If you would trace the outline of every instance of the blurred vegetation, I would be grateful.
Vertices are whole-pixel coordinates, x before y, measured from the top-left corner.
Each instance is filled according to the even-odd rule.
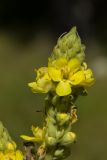
[[[76,144],[72,146],[72,156],[68,159],[79,160],[98,160],[107,159],[106,149],[107,141],[106,134],[107,136],[107,109],[106,105],[107,101],[107,59],[106,55],[107,47],[107,23],[105,19],[107,14],[105,2],[96,0],[80,0],[76,1],[62,0],[46,1],[48,2],[40,4],[41,0],[35,7],[33,3],[22,3],[19,1],[9,1],[5,0],[0,2],[0,75],[0,119],[8,129],[12,137],[17,142],[19,146],[22,146],[22,140],[19,138],[20,134],[30,134],[30,128],[32,124],[38,124],[42,125],[43,117],[43,112],[35,112],[38,110],[43,110],[43,97],[33,94],[27,86],[27,83],[32,81],[34,78],[34,68],[48,64],[47,63],[47,59],[50,54],[58,36],[69,29],[73,26],[76,25],[82,38],[87,45],[87,58],[88,62],[95,72],[96,82],[94,86],[90,89],[87,97],[80,97],[77,104],[78,108],[78,114],[79,118],[78,123],[74,126],[74,130],[78,133],[78,140]]]

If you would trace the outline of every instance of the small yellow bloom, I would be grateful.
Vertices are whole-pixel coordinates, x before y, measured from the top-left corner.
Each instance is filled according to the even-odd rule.
[[[85,77],[85,82],[84,80],[83,85],[88,87],[89,86],[94,85],[92,84],[96,81],[95,80],[93,76],[92,70],[90,69],[86,69],[88,70],[84,71]]]
[[[21,151],[17,150],[15,151],[10,151],[0,152],[0,160],[24,160],[24,157]]]
[[[43,93],[47,93],[52,90],[55,90],[58,96],[66,96],[72,93],[73,86],[83,87],[87,87],[92,85],[94,81],[93,75],[91,70],[89,69],[87,69],[87,65],[84,61],[82,64],[78,58],[73,58],[69,60],[63,57],[58,59],[53,60],[53,61],[49,59],[48,67],[42,67],[37,70],[37,76],[35,82],[30,83],[28,84],[31,88],[34,93],[38,93],[36,92]]]
[[[16,145],[14,141],[12,143],[8,142],[7,145],[7,150],[11,150],[11,151],[16,149]]]
[[[36,80],[43,78],[46,79],[50,79],[49,74],[48,76],[48,71],[47,67],[42,67],[37,70],[35,70],[37,74]]]
[[[58,113],[57,116],[58,121],[59,120],[63,120],[68,119],[68,114],[66,113]]]
[[[43,141],[44,137],[45,130],[45,126],[42,130],[41,128],[32,126],[32,130],[33,134],[34,135],[37,140],[38,138],[38,141]]]
[[[24,157],[21,151],[17,150],[16,153],[15,157],[16,155],[16,159],[14,160],[24,160]]]
[[[69,121],[70,117],[70,115],[66,113],[57,113],[56,117],[59,123],[62,125],[67,122]]]
[[[91,70],[92,69],[88,69],[86,70],[82,70],[77,72],[72,76],[70,78],[72,86],[73,85],[78,85],[87,87],[92,85],[94,82],[93,74]]]
[[[51,78],[49,76],[47,67],[41,67],[41,68],[37,70],[37,74],[36,81],[34,82],[28,83],[28,86],[31,87],[32,91],[32,92],[36,93],[40,92],[38,93],[46,93],[50,90],[51,90],[53,86],[52,85]]]
[[[44,140],[45,134],[45,129],[46,131],[45,126],[42,130],[41,128],[32,126],[32,130],[34,137],[27,136],[25,135],[21,135],[21,139],[22,138],[27,141],[36,142],[42,142]]]
[[[61,140],[61,142],[63,145],[67,145],[74,142],[76,139],[76,134],[73,132],[67,132],[63,137]]]
[[[63,58],[59,58],[58,60],[54,60],[50,65],[49,63],[48,69],[49,75],[53,81],[58,83],[56,87],[56,93],[60,96],[65,96],[71,94],[72,90],[71,88],[71,84],[69,80],[71,75],[72,75],[77,71],[79,70],[81,66],[80,65],[80,61],[76,58],[70,59],[72,60],[67,61],[67,59]]]

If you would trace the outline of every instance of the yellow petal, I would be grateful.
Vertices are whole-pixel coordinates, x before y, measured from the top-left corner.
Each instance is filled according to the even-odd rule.
[[[89,78],[93,77],[93,74],[91,69],[88,69],[84,71],[86,78],[86,79],[90,79]]]
[[[43,76],[48,74],[48,68],[47,67],[43,67],[39,68],[37,71],[36,69],[37,75],[36,79],[38,79],[43,77],[45,77]]]
[[[72,86],[73,85],[81,85],[85,80],[85,76],[83,71],[79,71],[77,72],[72,76],[70,78]]]
[[[54,67],[60,69],[60,68],[65,66],[66,64],[67,66],[67,59],[65,58],[59,58],[59,59],[49,62],[48,65],[50,67]]]
[[[57,81],[56,82],[61,80],[62,79],[61,70],[59,70],[53,67],[48,67],[48,71],[50,76],[53,81]]]
[[[30,82],[32,83],[28,83],[28,86],[32,88],[34,90],[36,90],[37,86],[37,83],[35,82]]]
[[[57,59],[54,63],[55,67],[60,68],[65,67],[63,66],[67,65],[67,59],[65,58],[61,58]]]
[[[4,159],[2,160],[16,160],[15,152],[10,152],[6,151],[4,155]],[[20,159],[19,158],[19,160],[20,160]]]
[[[57,118],[59,121],[64,120],[69,118],[69,115],[66,113],[57,113]]]
[[[39,93],[37,92],[44,93],[43,87],[42,89],[40,86],[38,86],[36,82],[32,82],[27,84],[29,85],[27,86],[31,87],[32,92],[35,93]]]
[[[71,87],[68,81],[64,81],[66,82],[62,81],[60,82],[59,83],[56,88],[56,93],[60,96],[65,96],[70,94],[72,90],[71,91]]]
[[[35,132],[36,134],[39,129],[39,127],[36,127],[32,126],[31,129],[34,135],[35,135]]]
[[[21,151],[17,150],[16,152],[16,156],[15,160],[23,160],[24,158],[24,157]]]
[[[4,156],[3,152],[1,150],[0,152],[0,159],[2,160]]]
[[[43,78],[41,80],[40,78],[37,82],[37,86],[38,88],[37,89],[41,91],[39,92],[46,93],[52,89],[53,87],[52,81],[51,80],[47,80]]]
[[[80,70],[80,66],[81,64],[79,60],[80,59],[75,58],[71,59],[68,63],[68,67],[70,67],[70,70],[73,71],[73,72],[78,70],[79,68]]]
[[[16,148],[16,146],[15,142],[11,142],[13,143],[8,142],[7,145],[7,150],[15,150]]]
[[[41,128],[32,126],[32,130],[33,134],[34,135],[36,139],[38,139],[42,140],[43,138],[43,130]]]
[[[46,93],[50,90],[51,90],[53,86],[51,81],[49,80],[47,80],[43,78],[40,79],[39,78],[37,82],[34,82],[28,83],[28,86],[31,87],[33,93]]]
[[[25,140],[28,141],[32,141],[32,142],[36,141],[35,137],[25,136],[27,135],[21,135],[20,137]]]
[[[93,74],[91,69],[88,69],[84,71],[85,77],[85,82],[84,80],[83,85],[88,87],[89,86],[93,85],[94,81],[95,83],[95,78],[94,80]]]
[[[57,113],[56,117],[58,122],[59,122],[60,125],[62,125],[67,122],[68,122],[70,118],[69,114],[65,113]]]

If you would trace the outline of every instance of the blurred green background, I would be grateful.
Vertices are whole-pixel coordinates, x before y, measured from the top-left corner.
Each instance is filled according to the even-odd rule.
[[[86,54],[86,59],[89,65],[94,71],[96,82],[94,86],[89,89],[89,93],[87,97],[80,97],[77,102],[79,119],[72,129],[77,133],[78,139],[76,144],[72,145],[72,156],[67,159],[80,160],[98,160],[107,159],[106,149],[107,147],[107,99],[107,50],[107,24],[106,19],[107,15],[104,1],[93,0],[83,0],[71,1],[67,0],[41,1],[37,1],[36,4],[32,1],[28,3],[23,1],[13,0],[9,1],[5,0],[0,2],[0,119],[8,129],[12,137],[17,142],[19,146],[22,146],[22,142],[20,138],[20,134],[31,134],[30,128],[32,124],[37,125],[42,125],[43,119],[43,114],[35,111],[38,110],[42,110],[44,106],[43,101],[44,96],[33,94],[27,86],[27,83],[33,81],[35,77],[34,73],[34,69],[48,64],[47,63],[48,56],[50,55],[58,37],[64,32],[68,31],[72,26],[76,25],[83,42],[87,45]]]

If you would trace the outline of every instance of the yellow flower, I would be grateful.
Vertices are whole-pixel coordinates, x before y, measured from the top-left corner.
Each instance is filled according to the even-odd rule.
[[[35,72],[37,72],[37,76],[35,82],[28,83],[28,86],[31,87],[31,88],[34,93],[38,93],[38,92],[42,93],[46,93],[50,90],[52,89],[52,84],[51,79],[48,74],[48,70],[47,67],[42,67]]]
[[[70,60],[68,62],[66,58],[59,58],[59,59],[49,62],[48,67],[48,71],[49,75],[51,78],[53,82],[57,84],[56,87],[56,93],[60,96],[64,96],[68,95],[72,93],[72,87],[75,86],[81,86],[86,87],[92,85],[94,81],[93,75],[91,70],[89,69],[87,69],[87,67],[86,63],[81,64],[78,58],[73,58]]]
[[[72,76],[70,78],[72,86],[73,85],[78,85],[87,87],[92,85],[94,82],[93,74],[91,70],[92,69],[88,69],[86,70],[82,70],[77,72]]]
[[[32,129],[31,129],[33,133],[34,136],[32,137],[24,135],[21,135],[21,139],[22,138],[27,141],[36,142],[42,142],[43,141],[45,136],[45,132],[46,128],[44,127],[42,130],[41,128],[32,126]]]
[[[0,150],[0,160],[23,160],[24,158],[24,157],[21,151],[17,150],[15,151],[9,151],[1,152]]]
[[[93,76],[92,70],[90,69],[88,69],[84,71],[85,77],[85,81],[83,82],[83,86],[89,86],[94,85],[92,84],[96,81],[95,80]]]
[[[69,60],[68,61],[67,59],[63,57],[52,61],[49,60],[48,67],[42,67],[37,70],[36,69],[37,76],[35,82],[32,82],[27,85],[31,88],[34,93],[40,92],[38,93],[47,93],[52,90],[55,90],[58,96],[65,96],[71,94],[72,92],[73,86],[77,86],[88,87],[92,85],[94,81],[93,74],[91,70],[89,69],[87,69],[87,64],[84,62],[81,64],[80,60],[77,58],[73,58]]]
[[[69,81],[69,75],[75,73],[78,69],[79,71],[80,65],[80,63],[78,59],[76,58],[74,58],[69,61],[68,62],[66,58],[59,58],[58,60],[54,60],[54,61],[48,64],[48,71],[50,76],[53,81],[58,82],[59,82],[57,86],[56,87],[56,93],[60,96],[65,96],[71,93],[72,92],[71,85]]]

